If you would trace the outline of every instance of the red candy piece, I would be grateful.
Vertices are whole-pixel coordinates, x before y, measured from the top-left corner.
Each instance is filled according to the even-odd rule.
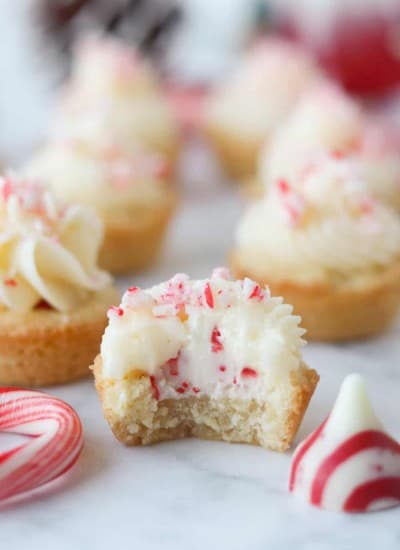
[[[111,306],[108,311],[108,313],[113,313],[117,315],[118,316],[122,316],[124,315],[124,311],[121,307],[115,306]]]
[[[157,400],[161,399],[160,398],[160,392],[154,376],[150,376],[150,382],[152,389],[154,398]]]
[[[40,392],[16,388],[0,388],[0,431],[28,436],[29,440],[13,449],[0,454],[0,501],[32,490],[54,480],[69,470],[79,458],[83,445],[82,425],[76,412],[65,402]]]
[[[264,293],[260,286],[259,285],[255,285],[253,290],[249,296],[249,299],[257,299],[258,301],[262,301],[264,297]]]
[[[279,179],[277,184],[279,189],[281,193],[285,194],[289,192],[290,191],[290,187],[286,180],[281,179],[280,181]]]
[[[223,345],[221,341],[220,340],[221,334],[217,327],[214,327],[214,328],[211,335],[212,353],[217,353],[223,350]]]
[[[241,372],[241,376],[244,378],[256,378],[258,375],[257,371],[249,367],[244,367]]]
[[[211,308],[215,307],[214,306],[214,299],[212,291],[209,283],[206,283],[204,293],[205,298],[207,305]]]
[[[166,364],[169,370],[169,374],[172,376],[178,376],[179,372],[178,368],[178,364],[180,355],[180,353],[178,353],[177,357],[169,359]]]

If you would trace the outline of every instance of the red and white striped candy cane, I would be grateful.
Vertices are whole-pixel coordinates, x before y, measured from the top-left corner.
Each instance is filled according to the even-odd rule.
[[[70,469],[76,462],[81,452],[83,445],[82,425],[76,412],[67,404],[61,400],[41,392],[17,388],[0,387],[0,432],[5,432],[29,436],[29,440],[8,451],[0,452],[0,501],[34,489],[57,478]]]

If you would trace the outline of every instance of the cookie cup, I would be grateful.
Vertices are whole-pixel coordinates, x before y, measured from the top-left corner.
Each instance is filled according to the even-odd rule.
[[[257,170],[259,154],[265,140],[233,132],[209,119],[205,124],[203,130],[206,138],[209,142],[216,153],[218,159],[224,171],[228,177],[242,182],[255,176]]]
[[[209,440],[221,440],[234,443],[244,443],[257,445],[277,451],[284,451],[288,449],[297,431],[319,379],[318,374],[304,364],[291,373],[290,377],[262,401],[223,397],[218,399],[207,396],[191,396],[180,399],[171,399],[157,400],[154,391],[150,377],[143,371],[139,369],[118,380],[103,377],[102,358],[98,355],[92,367],[95,379],[95,384],[101,400],[104,415],[116,438],[127,446],[148,445],[164,441],[192,437]]]
[[[65,383],[87,376],[89,372],[89,367],[99,350],[102,335],[107,324],[106,312],[109,306],[119,301],[119,293],[115,288],[109,287],[93,294],[89,300],[73,312],[62,313],[47,307],[39,307],[26,313],[20,313],[8,310],[0,312],[0,383],[6,385],[39,386]]]
[[[307,340],[334,342],[366,338],[377,335],[385,330],[393,321],[400,307],[400,259],[386,268],[348,282],[333,282],[304,284],[269,278],[262,265],[258,271],[253,268],[247,268],[239,253],[233,253],[231,257],[231,268],[236,277],[250,277],[261,283],[269,286],[273,295],[283,296],[286,302],[292,304],[294,308],[294,313],[302,317],[302,325],[307,331],[306,336]]]
[[[148,269],[157,260],[169,223],[174,213],[177,200],[172,190],[170,196],[161,201],[160,204],[153,204],[142,208],[128,205],[122,212],[110,212],[105,215],[99,214],[103,219],[105,231],[104,239],[99,256],[99,265],[104,269],[115,274],[121,274]]]

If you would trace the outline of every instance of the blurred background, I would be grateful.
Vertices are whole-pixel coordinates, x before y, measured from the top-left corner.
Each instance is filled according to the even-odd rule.
[[[279,33],[301,43],[314,53],[325,68],[352,93],[390,107],[391,117],[398,117],[400,70],[400,2],[396,0],[217,0],[79,0],[16,0],[1,3],[2,13],[0,19],[2,46],[0,53],[2,84],[0,91],[0,156],[6,164],[16,164],[44,137],[56,92],[68,74],[71,50],[77,37],[88,30],[102,29],[135,44],[154,61],[166,81],[176,89],[206,90],[215,82],[224,78],[238,61],[242,52],[256,42],[261,35]]]

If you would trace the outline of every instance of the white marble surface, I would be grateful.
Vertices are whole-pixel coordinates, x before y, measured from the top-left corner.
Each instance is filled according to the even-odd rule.
[[[67,386],[50,390],[72,404],[81,416],[85,431],[85,449],[77,466],[66,479],[30,497],[0,507],[0,547],[8,550],[79,549],[105,549],[127,547],[139,550],[215,550],[283,550],[287,548],[314,550],[352,549],[356,548],[394,550],[400,548],[400,509],[367,515],[347,516],[312,509],[290,495],[286,488],[291,453],[279,454],[248,446],[190,440],[145,448],[126,448],[115,441],[102,416],[99,402],[92,384],[89,380]],[[129,280],[138,284],[152,283],[171,275],[176,271],[187,271],[194,276],[205,276],[212,266],[222,264],[231,242],[233,227],[241,207],[235,188],[217,182],[208,164],[187,158],[191,173],[180,212],[171,231],[164,256],[158,267],[147,275]],[[400,324],[378,340],[344,345],[308,345],[304,354],[309,364],[321,373],[321,381],[298,436],[302,437],[319,424],[329,410],[342,379],[348,372],[359,371],[365,375],[376,410],[393,435],[400,438]],[[3,434],[0,444],[6,445]]]

